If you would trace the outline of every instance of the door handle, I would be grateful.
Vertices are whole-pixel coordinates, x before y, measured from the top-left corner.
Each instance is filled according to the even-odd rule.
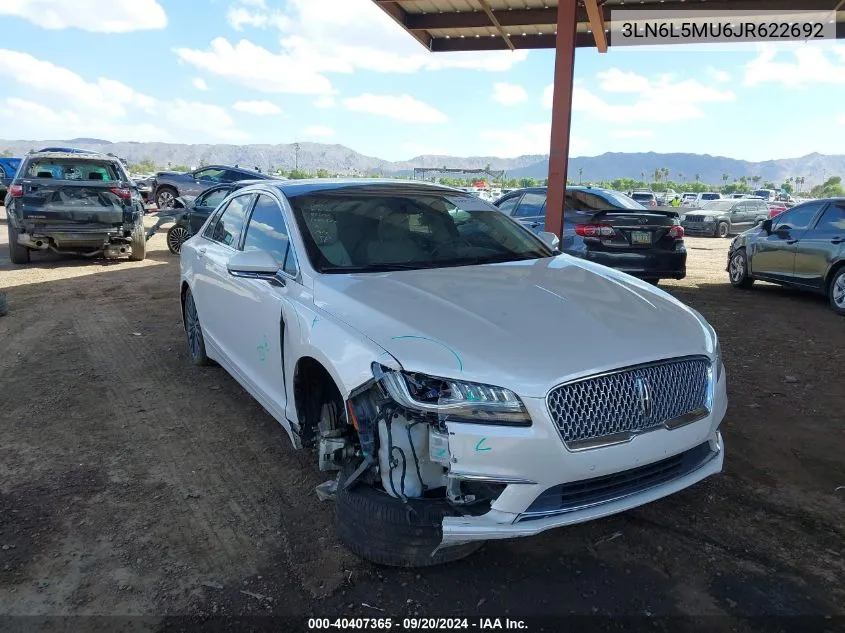
[[[839,244],[845,241],[845,238],[839,237],[835,237],[830,240],[830,242],[833,244]]]
[[[796,239],[788,239],[790,240],[786,240],[786,244],[788,244],[790,245],[798,242],[800,240]]]

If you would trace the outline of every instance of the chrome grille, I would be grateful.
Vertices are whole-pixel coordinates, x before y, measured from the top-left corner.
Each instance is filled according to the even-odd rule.
[[[695,222],[702,222],[703,220],[703,216],[699,215],[686,215],[684,219],[686,220],[684,221]]]
[[[570,449],[589,448],[599,444],[627,441],[636,434],[662,426],[679,426],[708,415],[710,382],[710,360],[705,357],[690,357],[631,367],[574,381],[554,388],[547,397],[547,404],[552,418],[560,431],[563,440]]]

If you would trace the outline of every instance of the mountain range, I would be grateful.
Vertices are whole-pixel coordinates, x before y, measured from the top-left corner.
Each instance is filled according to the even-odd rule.
[[[548,159],[547,155],[527,155],[511,158],[488,156],[461,157],[434,155],[421,155],[402,161],[390,161],[362,154],[342,145],[321,143],[228,145],[222,144],[181,144],[154,142],[114,142],[91,138],[77,138],[69,140],[34,141],[30,140],[0,140],[0,151],[6,150],[17,156],[47,146],[72,146],[115,154],[135,163],[150,159],[163,168],[169,165],[229,164],[252,168],[292,170],[296,165],[303,170],[313,172],[322,168],[335,175],[388,175],[411,176],[415,167],[476,169],[505,170],[508,178],[532,178],[543,179],[547,177]],[[735,178],[760,176],[762,182],[771,181],[778,184],[791,177],[805,177],[805,186],[814,185],[833,175],[845,175],[845,155],[824,155],[815,153],[800,157],[753,162],[717,156],[688,153],[606,153],[599,156],[569,158],[569,181],[597,182],[625,178],[653,180],[655,169],[669,169],[669,180],[677,181],[698,179],[705,183],[718,184],[723,182],[723,174]]]

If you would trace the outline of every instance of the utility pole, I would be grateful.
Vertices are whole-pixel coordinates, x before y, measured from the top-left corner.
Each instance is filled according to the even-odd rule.
[[[300,150],[300,144],[298,143],[294,143],[293,148],[294,146],[295,158],[295,171],[298,171],[298,158]]]

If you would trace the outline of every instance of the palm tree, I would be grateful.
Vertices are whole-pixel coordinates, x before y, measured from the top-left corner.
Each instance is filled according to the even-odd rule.
[[[579,184],[582,184],[583,178],[583,167],[579,167],[578,174],[579,172]]]
[[[722,175],[722,179],[723,183],[727,184],[727,183],[730,178],[730,174],[725,173]]]
[[[679,180],[684,181],[685,181],[685,177],[683,173],[679,173],[678,176]]]
[[[662,173],[664,181],[668,182],[669,178],[670,170],[667,168],[662,168]]]
[[[756,175],[751,178],[751,179],[755,186],[759,183],[762,178],[760,175]]]
[[[699,173],[695,174],[695,180],[697,183],[701,181],[701,177]]]
[[[663,173],[661,168],[656,168],[654,171],[654,182],[659,182],[661,179]]]

